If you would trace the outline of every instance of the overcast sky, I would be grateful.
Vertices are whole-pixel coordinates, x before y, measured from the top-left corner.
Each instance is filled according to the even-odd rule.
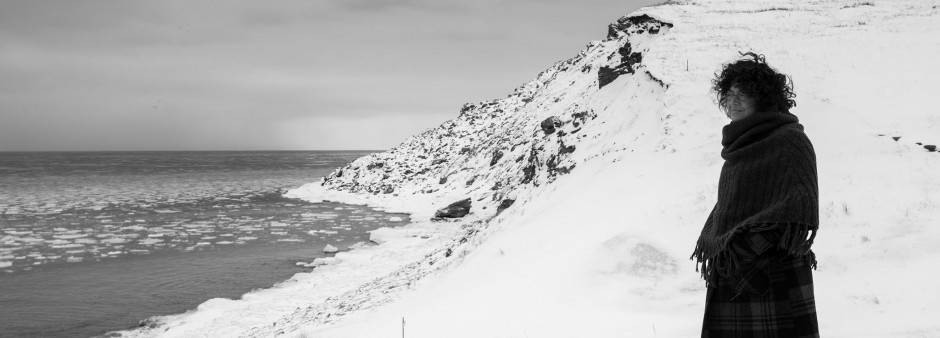
[[[604,39],[608,23],[640,7],[661,1],[584,0],[580,1],[537,0],[498,1],[408,0],[388,1],[366,0],[239,0],[217,1],[173,0],[134,1],[130,0],[0,0],[0,151],[111,150],[280,150],[389,149],[412,135],[456,117],[462,103],[502,98],[555,62],[575,56],[589,41]]]

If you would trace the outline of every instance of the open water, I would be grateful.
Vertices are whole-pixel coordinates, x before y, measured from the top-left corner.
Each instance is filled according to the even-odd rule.
[[[331,203],[311,203],[283,198],[281,192],[316,180],[370,151],[294,151],[290,152],[81,152],[59,153],[0,153],[0,337],[61,337],[92,336],[135,326],[142,320],[152,316],[184,312],[209,299],[219,297],[236,298],[250,290],[269,287],[299,272],[311,270],[295,264],[326,255],[321,251],[328,243],[343,250],[356,243],[368,240],[368,231],[385,226],[405,225],[409,220],[407,214],[390,214],[360,206]]]

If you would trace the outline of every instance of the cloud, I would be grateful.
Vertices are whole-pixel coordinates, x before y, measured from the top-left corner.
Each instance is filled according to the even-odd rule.
[[[468,7],[457,1],[450,1],[414,0],[331,0],[331,5],[344,10],[355,12],[378,13],[399,10],[407,10],[448,13],[452,14]]]
[[[249,147],[261,150],[296,146],[300,143],[271,143],[282,124],[312,118],[343,119],[373,126],[391,122],[396,114],[407,114],[398,138],[417,132],[418,117],[437,122],[455,116],[462,103],[501,98],[554,62],[574,55],[590,37],[602,38],[607,22],[616,18],[609,7],[594,11],[596,18],[585,19],[580,10],[593,4],[502,3],[489,0],[471,2],[416,0],[392,1],[366,0],[274,0],[270,1],[236,0],[221,2],[181,0],[142,1],[78,0],[39,1],[3,0],[0,4],[0,128],[0,150],[62,149],[123,146],[127,149],[201,149]],[[336,139],[325,143],[373,144],[392,141],[392,134],[331,133]],[[587,29],[595,35],[580,36]]]

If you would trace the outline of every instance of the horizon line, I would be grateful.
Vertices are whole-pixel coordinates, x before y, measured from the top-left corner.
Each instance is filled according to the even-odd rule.
[[[0,154],[7,153],[80,153],[103,152],[304,152],[311,151],[334,152],[352,151],[357,152],[364,152],[368,151],[375,152],[382,152],[390,149],[295,149],[293,150],[14,150],[8,151],[4,150],[0,150]]]

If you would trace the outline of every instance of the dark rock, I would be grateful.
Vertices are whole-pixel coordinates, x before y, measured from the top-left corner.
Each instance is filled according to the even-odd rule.
[[[497,190],[502,187],[502,183],[501,181],[497,181],[491,188],[491,190]]]
[[[394,187],[390,186],[385,186],[384,190],[383,191],[384,194],[389,194],[393,192],[394,192]]]
[[[575,167],[575,164],[570,165],[572,166],[566,167],[559,167],[553,170],[558,174],[567,174],[571,172]]]
[[[446,177],[442,177],[439,181],[439,184],[445,184],[447,182],[448,178],[445,176]]]
[[[471,198],[467,198],[453,203],[444,208],[437,210],[435,214],[435,218],[460,218],[465,216],[469,213],[471,206]]]
[[[559,151],[559,154],[562,154],[571,153],[575,151],[575,145],[568,146],[564,146],[564,144],[563,143]]]
[[[556,128],[561,127],[562,123],[560,119],[554,116],[552,116],[542,121],[540,125],[542,130],[546,134],[550,134],[554,132]]]
[[[447,248],[445,252],[445,257],[449,257],[453,254],[453,250],[451,248]]]
[[[509,207],[514,203],[514,200],[510,199],[504,199],[499,205],[497,208],[497,215]]]
[[[535,172],[535,166],[531,164],[530,165],[524,168],[523,171],[524,176],[521,182],[521,183],[525,184],[530,182],[533,180]]]
[[[515,161],[516,163],[517,161],[517,163],[522,161],[524,159],[524,155],[520,155]]]
[[[445,159],[434,159],[436,160],[432,161],[432,165],[437,165],[448,161]]]
[[[924,145],[920,142],[916,142],[917,145]]]
[[[462,147],[459,153],[461,155],[468,153],[470,153],[472,150],[472,148],[468,147]]]
[[[901,137],[899,136],[896,136],[892,137],[894,141],[898,141]]]
[[[936,145],[924,145],[923,147],[929,151],[932,152],[936,151],[937,147]]]
[[[598,71],[598,78],[599,88],[602,88],[613,81],[620,76],[620,73],[612,68],[605,66],[601,66]]]
[[[646,14],[636,16],[619,18],[617,22],[616,22],[609,25],[607,39],[614,39],[618,37],[620,32],[627,33],[630,28],[637,27],[637,34],[644,29],[652,34],[658,34],[662,27],[673,27],[673,24],[657,20]]]
[[[473,176],[471,179],[466,182],[466,186],[468,187],[472,185],[475,181],[475,180],[477,177],[478,176]]]
[[[501,150],[497,149],[495,149],[493,153],[490,165],[491,166],[495,165],[501,158],[503,156],[503,152]]]
[[[648,71],[644,71],[644,72],[649,78],[655,82],[657,82],[661,87],[669,89],[669,85],[665,84],[662,80],[656,77],[651,73],[647,70]]]
[[[465,103],[461,108],[459,114],[459,116],[463,116],[469,114],[472,110],[476,108],[476,105],[472,103]]]
[[[635,65],[642,62],[642,54],[638,52],[633,52],[631,44],[627,41],[618,51],[621,57],[621,63],[613,68],[609,67],[601,67],[598,72],[599,89],[612,82],[621,75],[634,73],[636,68]]]
[[[596,114],[590,111],[582,111],[580,112],[572,113],[572,123],[574,127],[578,127],[582,124],[586,122],[588,117],[592,119],[596,118]]]
[[[378,168],[383,168],[385,163],[383,162],[377,162],[375,163],[369,164],[367,167],[368,170],[372,170]]]
[[[618,49],[618,54],[622,55],[621,56],[621,64],[631,68],[628,69],[631,74],[633,72],[632,65],[638,63],[642,62],[642,54],[637,52],[636,53],[632,51],[632,46],[629,42],[625,42],[624,46]]]
[[[546,166],[547,168],[550,172],[555,169],[558,163],[558,156],[554,154],[552,154],[548,159],[546,162]]]

